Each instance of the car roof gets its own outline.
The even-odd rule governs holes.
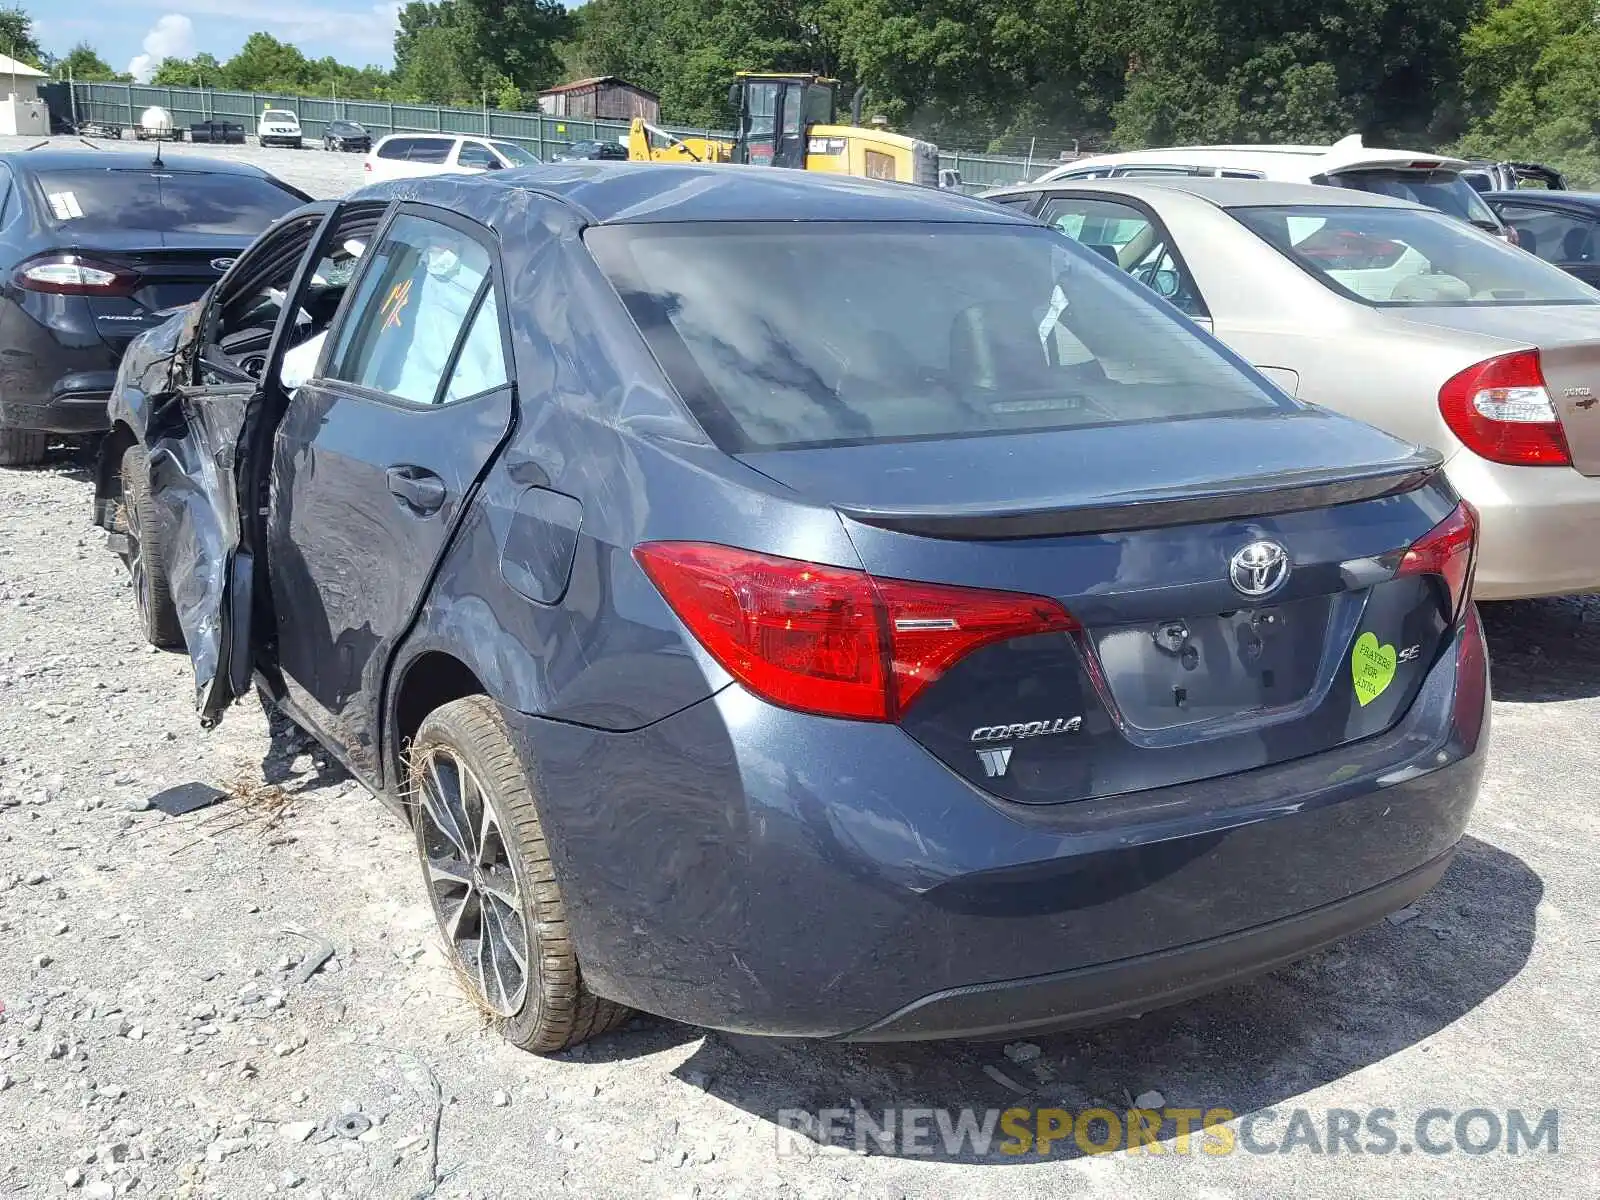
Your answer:
[[[1085,157],[1051,168],[1050,174],[1133,165],[1170,165],[1258,171],[1268,175],[1284,170],[1292,174],[1325,173],[1351,168],[1370,169],[1426,162],[1444,169],[1461,170],[1467,162],[1447,155],[1365,146],[1357,136],[1326,146],[1286,145],[1211,145],[1157,148]]]
[[[1428,211],[1435,211],[1417,203],[1380,194],[1323,185],[1244,179],[1173,176],[1076,181],[1064,180],[1015,186],[984,194],[986,198],[996,199],[1002,196],[1050,191],[1098,192],[1150,199],[1164,193],[1181,192],[1200,198],[1222,208],[1292,206],[1400,208]]]
[[[517,187],[558,198],[580,209],[596,224],[787,220],[933,221],[1032,224],[1031,219],[980,199],[945,190],[793,169],[722,164],[683,164],[582,160],[501,171],[483,179],[492,186]],[[430,185],[419,181],[419,191]]]
[[[1493,191],[1481,194],[1486,201],[1496,201],[1512,203],[1539,204],[1591,211],[1600,211],[1600,193],[1575,191],[1559,189],[1537,189],[1525,189]]]
[[[16,170],[29,173],[66,170],[120,170],[137,171],[154,169],[156,153],[107,150],[43,148],[0,154],[0,160]],[[164,150],[162,155],[163,169],[186,173],[204,173],[271,178],[270,173],[253,164],[183,152],[171,154]]]

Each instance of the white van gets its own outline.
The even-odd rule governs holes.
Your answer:
[[[257,133],[259,144],[264,147],[274,145],[300,149],[303,145],[303,132],[297,114],[291,110],[270,108],[263,111],[258,121]]]
[[[542,160],[513,142],[472,135],[399,133],[383,137],[366,157],[363,166],[370,182],[439,174],[476,174],[537,164]]]
[[[1330,146],[1274,145],[1216,145],[1151,149],[1083,158],[1056,167],[1032,182],[1036,184],[1095,179],[1184,175],[1253,178],[1282,182],[1322,184],[1388,195],[1432,207],[1514,243],[1515,237],[1461,174],[1470,165],[1464,160],[1433,154],[1365,147],[1359,134],[1349,136]]]

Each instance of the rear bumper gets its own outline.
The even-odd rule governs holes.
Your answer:
[[[1569,467],[1516,467],[1489,463],[1463,451],[1450,460],[1445,471],[1455,489],[1478,509],[1481,519],[1481,538],[1474,593],[1479,600],[1494,601],[1600,591],[1600,477],[1586,477]]]
[[[115,376],[115,372],[85,372],[64,377],[56,382],[45,397],[36,399],[0,400],[0,427],[18,428],[68,434],[104,432],[110,427],[107,406]]]
[[[1391,731],[1327,753],[1198,783],[1057,805],[1011,805],[968,786],[896,727],[815,718],[767,706],[736,686],[635,733],[610,733],[506,713],[540,797],[541,815],[585,975],[598,993],[648,1011],[709,1027],[756,1034],[877,1039],[987,1036],[1102,1020],[1160,1006],[1280,964],[1398,909],[1435,882],[1464,831],[1481,779],[1488,729],[1486,658],[1475,616],[1430,673],[1409,713]]]
[[[1454,847],[1433,860],[1393,880],[1340,901],[1258,927],[1161,952],[1067,972],[950,989],[924,997],[846,1038],[852,1041],[901,1041],[940,1038],[981,1038],[1053,1031],[1133,1016],[1199,996],[1276,968],[1369,926],[1421,897],[1439,881],[1455,854]]]

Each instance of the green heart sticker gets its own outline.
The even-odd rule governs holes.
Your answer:
[[[1351,658],[1351,668],[1354,687],[1360,705],[1364,707],[1379,697],[1392,684],[1397,668],[1397,651],[1393,645],[1381,645],[1373,632],[1362,633],[1355,644]]]

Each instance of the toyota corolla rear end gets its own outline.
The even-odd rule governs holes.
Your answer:
[[[1422,895],[1444,872],[1474,804],[1487,737],[1487,655],[1471,599],[1476,519],[1437,474],[1437,457],[1276,392],[1179,314],[1051,231],[1019,224],[842,223],[601,226],[587,240],[674,385],[723,453],[641,441],[638,465],[651,490],[647,536],[620,553],[614,605],[665,631],[657,658],[693,667],[703,698],[628,734],[541,721],[524,730],[585,974],[597,992],[653,1012],[734,1031],[879,1040],[1012,1034],[1136,1014],[1276,966],[1377,920]],[[616,683],[631,696],[667,675],[663,667]]]

